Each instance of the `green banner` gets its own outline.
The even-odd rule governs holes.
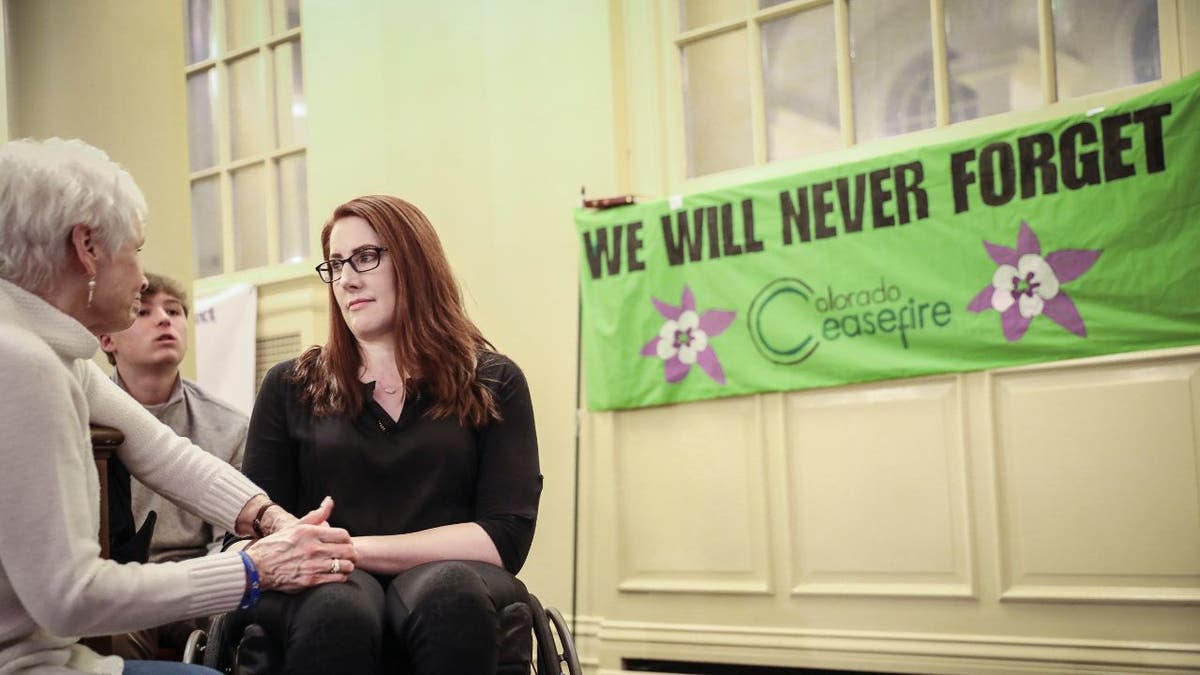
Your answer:
[[[1118,105],[1007,131],[686,196],[600,211],[576,210],[581,256],[584,356],[589,407],[595,411],[998,367],[1200,343],[1200,75],[1195,75]]]

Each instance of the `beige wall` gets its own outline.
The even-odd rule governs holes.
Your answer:
[[[130,171],[146,195],[150,213],[142,261],[147,270],[169,274],[190,287],[194,276],[189,209],[186,114],[184,97],[181,7],[175,2],[151,0],[106,0],[102,2],[78,2],[74,0],[7,0],[7,33],[11,87],[8,92],[9,137],[77,137],[101,148]],[[190,352],[183,368],[186,376],[194,375],[194,356]]]

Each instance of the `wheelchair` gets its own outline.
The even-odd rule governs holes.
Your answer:
[[[501,632],[506,637],[501,657],[502,664],[501,673],[515,672],[514,667],[525,673],[531,672],[537,675],[583,675],[575,644],[567,623],[559,610],[553,607],[544,607],[534,594],[529,593],[527,603],[514,603],[501,611]],[[185,647],[182,659],[184,663],[204,665],[229,675],[242,675],[254,668],[242,668],[242,655],[238,652],[248,627],[242,614],[237,611],[215,616],[207,632],[198,630],[192,632]]]

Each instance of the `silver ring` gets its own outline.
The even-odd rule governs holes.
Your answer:
[[[341,570],[340,560],[334,558],[332,560],[330,572],[332,574],[339,574]]]

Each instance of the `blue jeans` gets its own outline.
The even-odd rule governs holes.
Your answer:
[[[218,671],[202,666],[177,662],[155,661],[125,660],[124,675],[221,675]]]

